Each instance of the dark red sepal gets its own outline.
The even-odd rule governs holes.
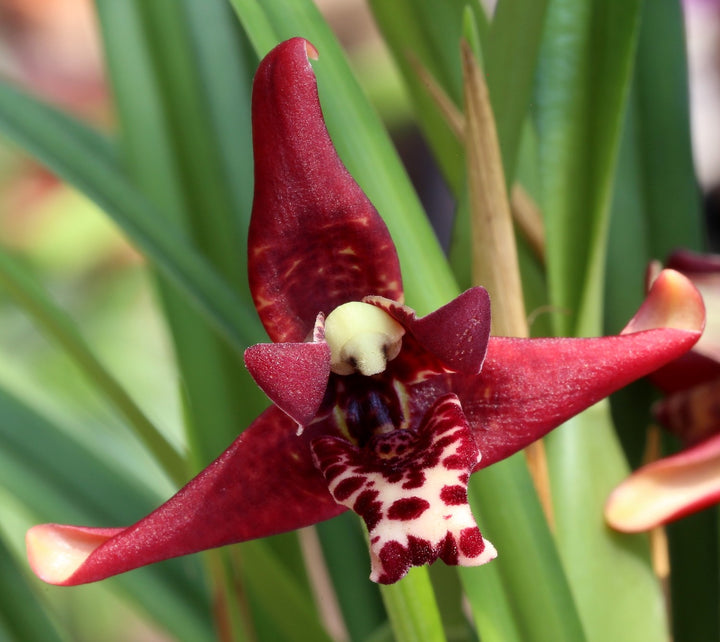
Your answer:
[[[480,372],[486,353],[490,333],[491,317],[489,294],[483,287],[473,287],[437,310],[421,318],[417,318],[416,313],[411,308],[381,297],[368,296],[364,300],[383,309],[405,327],[418,341],[421,346],[436,357],[451,371],[473,374]]]
[[[399,263],[393,242],[383,221],[338,157],[324,123],[314,74],[308,59],[308,42],[300,37],[280,44],[267,55],[258,68],[253,87],[253,141],[255,165],[255,193],[249,233],[249,273],[250,287],[261,319],[271,339],[276,342],[298,342],[306,339],[318,312],[328,313],[341,304],[375,293],[399,301],[403,296]]]
[[[689,350],[698,339],[700,332],[661,328],[616,336],[591,338],[522,339],[491,337],[482,373],[474,378],[453,374],[451,388],[457,393],[483,456],[480,467],[484,467],[507,457],[524,448],[576,414],[634,380],[644,376]]]
[[[61,585],[74,585],[97,581],[147,564],[220,546],[296,529],[330,518],[344,511],[329,494],[325,480],[313,465],[308,441],[322,432],[322,426],[316,426],[298,438],[293,421],[279,409],[271,406],[216,460],[162,506],[132,526],[124,529],[90,528],[49,524],[34,527],[27,535],[29,561],[35,573],[46,582]]]
[[[304,427],[314,418],[325,394],[330,373],[330,349],[326,342],[319,342],[258,344],[250,347],[244,352],[245,364],[256,383],[275,404],[299,424]]]

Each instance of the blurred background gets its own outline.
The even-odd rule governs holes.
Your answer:
[[[61,306],[77,320],[84,335],[101,359],[177,445],[182,441],[177,378],[162,317],[158,313],[142,259],[95,206],[14,147],[0,139],[0,242],[27,266]],[[0,75],[58,106],[111,134],[115,125],[103,64],[92,0],[0,0]],[[0,386],[49,416],[67,431],[93,435],[88,448],[107,455],[135,476],[139,485],[165,496],[174,490],[147,455],[117,423],[67,358],[48,343],[0,288]],[[319,0],[318,4],[349,53],[358,76],[391,132],[442,242],[446,241],[454,205],[412,122],[411,111],[398,78],[362,0]],[[689,66],[693,152],[698,181],[706,200],[709,228],[720,237],[720,0],[684,0]],[[55,600],[75,625],[77,640],[164,640],[151,625],[100,585],[73,589],[72,595],[50,590],[43,598]],[[21,560],[23,533],[33,519],[0,486],[0,537]],[[121,634],[112,625],[120,616],[126,624]]]

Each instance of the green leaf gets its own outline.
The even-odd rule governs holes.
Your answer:
[[[591,335],[601,332],[603,282],[608,216],[620,137],[633,64],[640,10],[640,2],[586,0],[582,2],[556,0],[550,5],[538,79],[537,104],[541,193],[541,205],[546,217],[550,303],[563,312],[554,316],[557,333]],[[557,524],[558,546],[588,638],[595,640],[666,639],[660,591],[649,565],[646,542],[625,540],[610,532],[602,522],[602,508],[607,494],[627,470],[610,423],[605,404],[581,415],[546,440]]]
[[[474,474],[470,482],[470,502],[484,536],[494,544],[498,551],[498,558],[489,564],[498,565],[495,586],[500,584],[505,595],[505,603],[495,599],[487,603],[477,602],[473,604],[477,624],[486,628],[488,636],[497,634],[498,630],[516,630],[523,641],[552,642],[562,640],[582,642],[586,638],[578,615],[577,608],[554,541],[544,517],[522,454],[519,454]],[[483,591],[473,590],[471,582],[483,582],[485,568],[464,570],[462,575],[465,585],[470,587],[470,595],[482,597]],[[497,621],[493,613],[497,600],[500,605]],[[542,588],[530,578],[542,578]],[[514,618],[515,626],[508,620],[508,610]],[[485,629],[479,629],[481,637]]]
[[[0,537],[0,639],[9,642],[24,642],[34,640],[46,642],[59,642],[70,639],[61,634],[48,616],[46,609],[33,592],[21,570],[14,561],[10,552]]]
[[[204,312],[210,321],[237,350],[242,350],[261,332],[257,318],[229,289],[227,285],[198,253],[171,228],[164,224],[156,209],[133,187],[115,161],[112,149],[102,138],[74,120],[5,84],[0,84],[0,130],[40,160],[65,180],[79,189],[104,209],[169,281],[186,293],[189,299]]]
[[[660,0],[650,3],[644,3],[635,74],[623,134],[612,212],[606,269],[607,273],[605,324],[609,331],[618,332],[641,303],[645,288],[645,269],[651,259],[664,260],[671,251],[679,247],[701,251],[703,238],[702,208],[691,155],[688,84],[681,10],[677,0]]]
[[[378,586],[368,580],[370,563],[367,543],[356,515],[349,511],[331,520],[320,523],[316,527],[322,546],[324,556],[346,627],[352,640],[365,640],[387,620]]]
[[[381,586],[381,593],[386,606],[397,642],[444,642],[446,638],[426,567],[416,567],[411,569],[404,579],[394,584]]]
[[[608,403],[603,401],[575,418],[546,438],[555,512],[556,532],[559,548],[589,640],[646,641],[668,639],[667,623],[659,584],[651,568],[646,535],[625,535],[613,532],[604,523],[603,508],[610,491],[629,473],[610,423]]]
[[[0,389],[0,483],[42,521],[72,523],[102,526],[114,526],[132,523],[149,512],[159,501],[145,489],[125,478],[110,459],[100,457],[72,439],[64,431]],[[108,580],[105,584],[120,591],[124,596],[149,614],[155,621],[181,640],[213,640],[208,614],[209,606],[201,584],[197,582],[198,570],[195,559],[186,558],[180,561],[167,562]],[[45,587],[44,591],[60,591],[68,589]]]
[[[402,75],[411,98],[420,128],[434,155],[445,179],[457,198],[463,191],[465,178],[463,142],[453,133],[418,72],[418,66],[428,73],[445,93],[459,112],[462,104],[462,84],[459,43],[461,34],[463,13],[467,4],[466,0],[453,0],[443,3],[443,11],[437,11],[437,4],[431,0],[401,0],[390,3],[379,0],[371,0],[370,5],[375,19],[392,53],[396,64]],[[484,16],[482,8],[474,1],[473,10]]]
[[[10,256],[0,249],[0,283],[52,340],[65,350],[96,388],[125,420],[173,480],[179,484],[186,480],[186,463],[116,380],[97,359],[80,335],[74,322],[46,296],[38,286]]]
[[[562,312],[555,315],[556,331],[559,335],[592,335],[600,332],[601,307],[607,223],[619,138],[634,58],[640,1],[556,0],[550,5],[540,61],[536,96],[536,124],[538,132],[541,192],[540,203],[546,222],[549,288],[552,305]]]
[[[500,0],[497,4],[483,48],[483,56],[489,92],[496,123],[507,185],[511,185],[514,181],[516,164],[523,129],[531,99],[545,20],[545,16],[550,0]]]
[[[207,257],[233,288],[235,298],[243,300],[251,318],[242,348],[265,338],[251,303],[246,278],[246,231],[252,192],[251,152],[249,122],[249,70],[234,17],[224,0],[207,0],[200,14],[179,2],[115,2],[108,0],[96,1],[120,125],[119,145],[128,172],[165,221]],[[231,351],[218,340],[186,300],[159,282],[159,290],[182,379],[185,408],[185,426],[195,466],[200,469],[226,447],[242,429],[246,428],[268,401],[252,381],[240,358],[241,350]],[[233,84],[218,75],[218,69],[233,74]],[[236,394],[235,389],[245,389],[245,395]],[[227,110],[237,114],[232,121]],[[225,88],[231,85],[239,88],[233,91]],[[244,152],[243,163],[237,159]]]
[[[718,571],[720,564],[718,546],[720,535],[718,508],[713,507],[699,513],[685,518],[667,527],[670,549],[671,572],[670,585],[672,627],[673,639],[679,642],[690,642],[694,640],[720,640],[720,620],[718,616],[718,608],[720,589],[720,575]]]
[[[274,617],[274,624],[279,638],[290,641],[301,640],[328,642],[332,639],[319,621],[310,597],[294,580],[290,572],[276,560],[270,551],[267,544],[260,539],[242,544],[242,553],[238,558],[248,592],[258,600],[258,604],[274,606],[282,604],[282,617],[278,617],[275,608],[265,614]]]
[[[642,301],[645,288],[645,270],[650,259],[664,260],[673,249],[683,247],[699,251],[703,248],[702,210],[691,157],[688,89],[682,9],[677,0],[644,3],[633,90],[624,130],[612,212],[606,270],[607,274],[605,325],[611,333],[619,330]],[[715,639],[720,638],[720,622],[717,615],[720,592],[717,541],[717,511],[709,510],[668,527],[671,569],[671,618],[674,640]],[[634,466],[639,465],[644,450],[646,430],[651,421],[650,408],[658,393],[645,382],[616,393],[611,400],[614,419],[624,448]]]

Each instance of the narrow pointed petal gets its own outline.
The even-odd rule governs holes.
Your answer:
[[[247,349],[244,356],[246,365],[254,380],[275,404],[301,426],[305,426],[315,417],[325,394],[330,373],[330,349],[327,343],[321,342],[256,344]]]
[[[216,460],[169,500],[145,518],[125,529],[98,529],[50,524],[35,527],[27,534],[28,558],[36,574],[50,584],[73,585],[95,581],[158,561],[215,547],[296,529],[333,517],[344,510],[329,494],[325,480],[313,465],[308,439],[318,436],[319,425],[298,438],[292,419],[273,406],[264,413]]]
[[[657,461],[640,468],[615,489],[609,498],[605,508],[605,517],[610,526],[624,532],[642,532],[678,519],[719,502],[720,498],[720,434],[694,447],[672,456]]]
[[[249,274],[251,290],[261,319],[273,342],[298,342],[306,339],[318,312],[328,313],[341,304],[373,294],[401,301],[402,289],[398,258],[387,228],[373,206],[339,159],[326,129],[319,102],[315,77],[307,55],[315,50],[305,39],[295,38],[281,44],[268,54],[257,71],[253,89],[253,137],[255,168],[255,194],[249,234]]]
[[[655,328],[671,328],[695,331],[704,329],[706,320],[705,305],[699,291],[687,277],[676,271],[667,269],[661,271],[651,285],[643,303],[631,320],[623,330],[621,334],[627,334]]]
[[[393,583],[404,577],[410,567],[432,563],[440,557],[446,564],[472,566],[488,562],[496,556],[495,547],[482,537],[467,502],[467,484],[470,473],[481,457],[456,396],[451,394],[439,399],[431,408],[417,431],[397,430],[376,437],[363,448],[357,448],[345,440],[333,437],[323,437],[312,443],[316,464],[323,473],[335,500],[351,508],[365,520],[369,535],[371,552],[371,580],[386,584]]]
[[[475,287],[468,290],[441,308],[423,317],[417,318],[415,313],[411,308],[380,297],[365,297],[365,301],[382,308],[406,328],[418,341],[422,347],[440,360],[449,370],[470,374],[477,374],[481,369],[485,357],[490,331],[491,321],[490,300],[487,291],[481,287]]]
[[[450,386],[458,395],[483,454],[481,468],[504,458],[525,447],[576,414],[634,380],[644,376],[684,354],[697,342],[704,326],[704,308],[700,297],[687,279],[677,272],[665,271],[657,280],[646,301],[626,329],[641,330],[610,337],[574,339],[520,339],[491,337],[481,376],[473,378],[454,375]],[[660,324],[654,330],[652,323]]]

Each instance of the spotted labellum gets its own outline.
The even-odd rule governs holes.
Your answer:
[[[704,321],[704,306],[692,284],[677,272],[663,271],[623,335],[585,339],[526,339],[490,337],[490,302],[485,289],[474,287],[423,318],[404,305],[399,259],[384,222],[338,158],[324,123],[310,59],[318,54],[309,42],[297,37],[279,45],[261,62],[252,89],[255,193],[249,236],[249,279],[254,302],[271,342],[250,347],[245,354],[246,366],[273,403],[221,456],[158,509],[128,528],[98,528],[45,524],[28,531],[28,556],[35,573],[50,583],[66,585],[90,582],[171,557],[308,526],[352,509],[365,521],[369,536],[372,580],[387,584],[401,579],[411,567],[442,559],[446,564],[480,565],[496,557],[495,547],[480,533],[467,501],[467,482],[472,473],[515,453],[614,390],[680,356],[698,340]]]

